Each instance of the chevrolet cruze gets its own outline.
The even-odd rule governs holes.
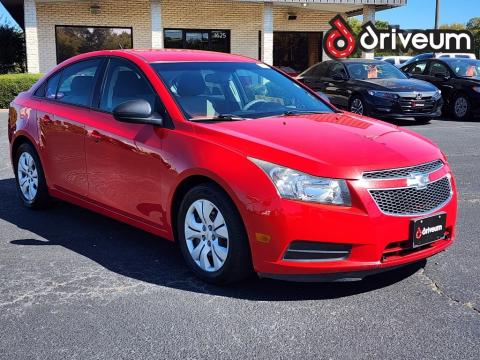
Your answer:
[[[8,133],[12,160],[21,201],[29,208],[43,208],[54,198],[70,202],[130,224],[177,243],[190,269],[205,281],[220,283],[237,281],[255,272],[262,277],[303,281],[360,278],[427,258],[447,248],[454,240],[457,205],[455,183],[445,156],[433,143],[417,134],[377,120],[338,110],[305,86],[271,67],[256,60],[228,54],[177,50],[146,51],[128,50],[95,52],[74,57],[56,67],[28,91],[19,95],[10,105]]]

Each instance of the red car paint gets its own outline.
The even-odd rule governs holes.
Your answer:
[[[246,227],[255,271],[264,274],[317,274],[381,269],[406,264],[434,255],[449,246],[454,241],[457,204],[455,183],[452,176],[453,197],[439,212],[447,212],[446,237],[418,250],[405,249],[403,244],[409,237],[410,221],[416,217],[383,215],[366,189],[406,187],[406,179],[377,181],[361,179],[365,171],[407,167],[441,159],[446,165],[430,175],[431,182],[452,173],[446,159],[432,142],[410,131],[376,120],[344,112],[340,113],[261,118],[251,121],[197,123],[188,121],[150,64],[159,61],[258,62],[252,59],[227,54],[187,51],[103,51],[80,55],[64,62],[52,71],[78,60],[94,56],[115,56],[125,58],[136,64],[150,81],[165,105],[174,123],[174,129],[117,122],[111,114],[33,97],[36,85],[30,91],[20,94],[11,105],[9,123],[9,138],[12,152],[20,141],[27,139],[35,146],[45,171],[49,191],[51,195],[125,222],[173,241],[175,237],[172,225],[175,217],[173,203],[177,189],[183,184],[199,176],[208,178],[222,187],[234,202]],[[346,179],[352,198],[352,207],[315,204],[281,198],[265,173],[246,157],[261,159],[317,176]],[[353,245],[347,260],[311,262],[287,261],[282,257],[293,240],[308,240]]]

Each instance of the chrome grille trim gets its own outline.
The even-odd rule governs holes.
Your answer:
[[[380,180],[405,179],[411,177],[411,173],[416,173],[429,174],[434,172],[442,168],[445,164],[439,159],[434,161],[414,166],[400,168],[381,170],[372,171],[364,172],[362,177],[365,179],[376,180]]]
[[[453,195],[453,191],[449,174],[428,184],[426,188],[418,189],[415,186],[384,189],[370,189],[368,190],[374,201],[381,212],[386,215],[397,216],[418,216],[431,214],[445,206],[451,199]]]

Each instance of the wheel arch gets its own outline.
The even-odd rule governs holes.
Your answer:
[[[41,162],[40,154],[34,141],[27,135],[23,133],[16,135],[11,145],[11,157],[12,165],[15,166],[14,161],[15,155],[18,149],[22,144],[27,143],[31,145],[34,149],[39,157]]]
[[[231,188],[219,179],[209,174],[199,173],[191,174],[184,177],[178,184],[172,194],[169,209],[169,219],[172,229],[173,240],[177,241],[177,215],[182,200],[189,190],[196,186],[203,184],[212,184],[225,193],[231,201],[241,219],[246,234],[248,234],[246,228],[245,219],[239,206],[239,201]]]

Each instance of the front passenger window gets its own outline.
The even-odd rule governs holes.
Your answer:
[[[100,103],[100,109],[111,113],[115,107],[124,102],[131,100],[143,99],[150,103],[152,110],[155,111],[156,107],[156,102],[157,96],[141,72],[129,63],[118,59],[112,59],[108,67],[107,77]]]

